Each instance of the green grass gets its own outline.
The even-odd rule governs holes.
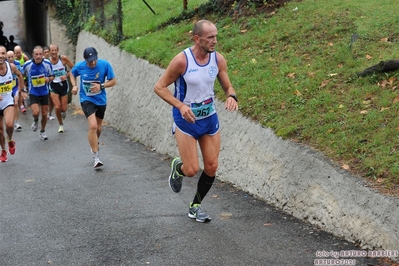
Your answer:
[[[348,165],[352,172],[374,180],[379,180],[388,188],[399,184],[398,104],[395,99],[398,94],[398,73],[378,74],[360,78],[354,74],[383,60],[398,59],[399,17],[395,8],[398,0],[333,0],[304,0],[299,2],[293,1],[281,8],[272,16],[261,11],[255,15],[236,18],[230,15],[210,14],[204,17],[216,22],[219,31],[217,50],[223,54],[228,61],[230,77],[239,97],[240,111],[243,115],[273,129],[278,136],[308,145],[322,152],[340,165]],[[155,9],[166,12],[154,17],[144,8],[139,17],[123,7],[128,13],[124,23],[125,36],[132,36],[122,42],[120,47],[152,63],[165,68],[173,56],[191,44],[190,37],[193,21],[188,19],[160,28],[156,27],[183,10],[169,8],[171,2],[181,3],[181,1],[157,0]],[[188,0],[189,4],[198,5],[207,1]],[[221,88],[216,87],[217,96],[224,100]],[[358,39],[350,46],[352,34],[358,34]],[[381,38],[388,38],[389,42],[382,42]],[[386,86],[378,85],[391,80]]]

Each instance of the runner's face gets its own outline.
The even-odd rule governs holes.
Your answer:
[[[87,64],[90,68],[94,68],[96,66],[97,62],[97,60],[92,60],[94,61],[87,62]]]
[[[56,47],[50,47],[50,52],[49,50],[50,55],[52,58],[56,58],[58,55],[58,48]]]
[[[34,49],[33,53],[33,57],[36,64],[37,62],[37,64],[41,62],[43,58],[43,49],[41,48],[37,48],[35,49]]]
[[[50,55],[50,51],[46,49],[47,50],[43,50],[44,58],[48,59]]]
[[[4,64],[4,62],[5,62],[7,58],[6,49],[4,47],[0,47],[0,64]]]
[[[20,50],[16,50],[15,52],[15,56],[18,60],[19,59],[22,57],[22,51]]]
[[[14,57],[14,53],[12,52],[8,52],[7,55],[7,61],[11,63],[13,63],[15,58]]]
[[[198,36],[199,40],[199,44],[202,49],[206,52],[209,53],[211,53],[215,51],[215,46],[217,42],[217,29],[215,25],[211,24],[204,24],[203,32],[202,36]]]

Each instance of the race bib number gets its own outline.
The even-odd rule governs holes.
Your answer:
[[[53,71],[56,78],[58,77],[62,77],[62,76],[66,75],[66,73],[65,68],[62,68],[58,69],[54,69]]]
[[[32,79],[32,86],[35,87],[41,87],[45,85],[46,83],[46,79],[44,74],[40,74],[42,75],[32,76],[31,81]]]
[[[7,82],[2,84],[0,84],[0,94],[5,94],[11,92],[13,87],[12,85],[12,81]]]
[[[86,95],[89,96],[93,96],[101,93],[101,90],[97,92],[93,93],[90,88],[93,86],[93,83],[101,83],[98,81],[89,81],[84,80],[82,81],[83,87],[83,89]]]
[[[211,98],[199,103],[195,103],[195,102],[190,104],[190,107],[196,118],[204,118],[208,116],[213,114],[215,110],[215,107],[213,98]]]

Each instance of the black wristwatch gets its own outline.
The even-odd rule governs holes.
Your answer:
[[[231,94],[227,97],[232,97],[237,103],[238,101],[238,100],[235,94]]]
[[[104,83],[102,83],[101,82],[100,87],[102,90],[105,89]]]

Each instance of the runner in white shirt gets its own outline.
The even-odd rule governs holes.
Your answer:
[[[13,74],[16,74],[18,76],[19,86],[19,90],[21,93],[24,86],[23,77],[20,71],[16,67],[15,65],[6,61],[7,57],[7,50],[4,46],[0,46],[0,143],[1,149],[0,158],[0,162],[5,162],[8,160],[7,155],[7,151],[5,145],[6,139],[5,135],[7,135],[7,139],[9,152],[12,156],[16,150],[16,145],[13,139],[14,125],[14,100],[12,95],[13,83]],[[23,98],[27,97],[26,93],[22,93]]]

